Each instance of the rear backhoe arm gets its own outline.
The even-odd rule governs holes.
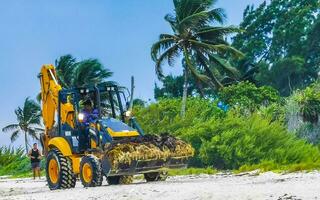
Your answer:
[[[52,129],[54,125],[55,121],[55,114],[58,107],[58,100],[59,92],[62,88],[61,87],[57,82],[56,73],[55,69],[53,65],[44,65],[42,66],[40,76],[39,74],[41,85],[41,89],[42,111],[42,115],[45,127],[46,128],[46,132]]]
[[[52,137],[50,134],[50,129],[51,131],[55,124],[55,115],[58,109],[59,101],[59,93],[62,89],[61,85],[58,83],[57,78],[56,71],[54,66],[50,64],[42,66],[41,71],[39,75],[41,86],[42,113],[43,120],[45,127],[45,134],[43,139],[43,143],[45,151],[49,150],[48,149],[48,139]],[[73,129],[74,125],[74,107],[70,102],[60,103],[60,111],[61,123],[65,123],[69,124]]]

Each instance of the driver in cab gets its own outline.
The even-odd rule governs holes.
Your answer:
[[[84,101],[83,105],[84,107],[82,111],[80,112],[83,114],[82,118],[83,116],[82,122],[86,124],[89,124],[93,122],[97,119],[99,114],[97,109],[93,109],[93,104],[91,100],[89,99],[88,99]]]

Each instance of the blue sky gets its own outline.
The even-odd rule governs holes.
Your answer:
[[[23,104],[25,97],[29,96],[33,98],[40,91],[39,81],[36,77],[42,64],[53,63],[55,59],[64,54],[71,54],[80,60],[88,58],[97,58],[114,73],[113,79],[123,85],[130,86],[130,76],[134,75],[136,84],[136,91],[135,96],[146,100],[153,98],[153,89],[156,78],[154,70],[154,65],[150,57],[150,48],[160,33],[170,32],[170,28],[163,19],[164,15],[173,11],[172,0],[61,0],[50,1],[46,0],[0,0],[0,7],[0,91],[1,98],[0,127],[4,127],[7,123],[14,123],[16,118],[13,112],[16,107]],[[228,17],[227,25],[238,25],[241,21],[244,8],[249,4],[259,5],[264,0],[219,0],[217,6],[224,8]],[[9,134],[0,133],[0,146],[10,144]],[[17,146],[22,144],[22,137],[13,144]],[[178,73],[179,71],[168,69],[166,73]]]

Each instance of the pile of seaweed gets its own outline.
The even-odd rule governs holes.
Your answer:
[[[120,140],[114,142],[105,146],[105,153],[109,159],[114,169],[118,169],[120,166],[124,167],[130,165],[132,161],[139,160],[161,160],[165,161],[171,158],[178,158],[182,157],[186,158],[194,156],[194,150],[191,145],[175,137],[171,136],[167,133],[159,135],[147,135],[131,138],[127,138]]]

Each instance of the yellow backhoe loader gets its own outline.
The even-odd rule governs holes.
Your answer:
[[[168,135],[164,136],[145,135],[136,120],[131,114],[130,110],[126,111],[127,107],[127,95],[116,85],[105,83],[98,84],[80,88],[64,89],[58,83],[54,65],[44,65],[39,75],[41,87],[42,113],[45,128],[45,132],[41,138],[42,143],[46,157],[46,177],[50,190],[75,187],[77,176],[81,181],[84,187],[90,187],[101,186],[104,175],[109,184],[131,183],[133,174],[144,174],[146,181],[159,181],[166,179],[166,170],[170,168],[182,168],[187,166],[188,157],[193,156],[193,149],[189,144]]]

